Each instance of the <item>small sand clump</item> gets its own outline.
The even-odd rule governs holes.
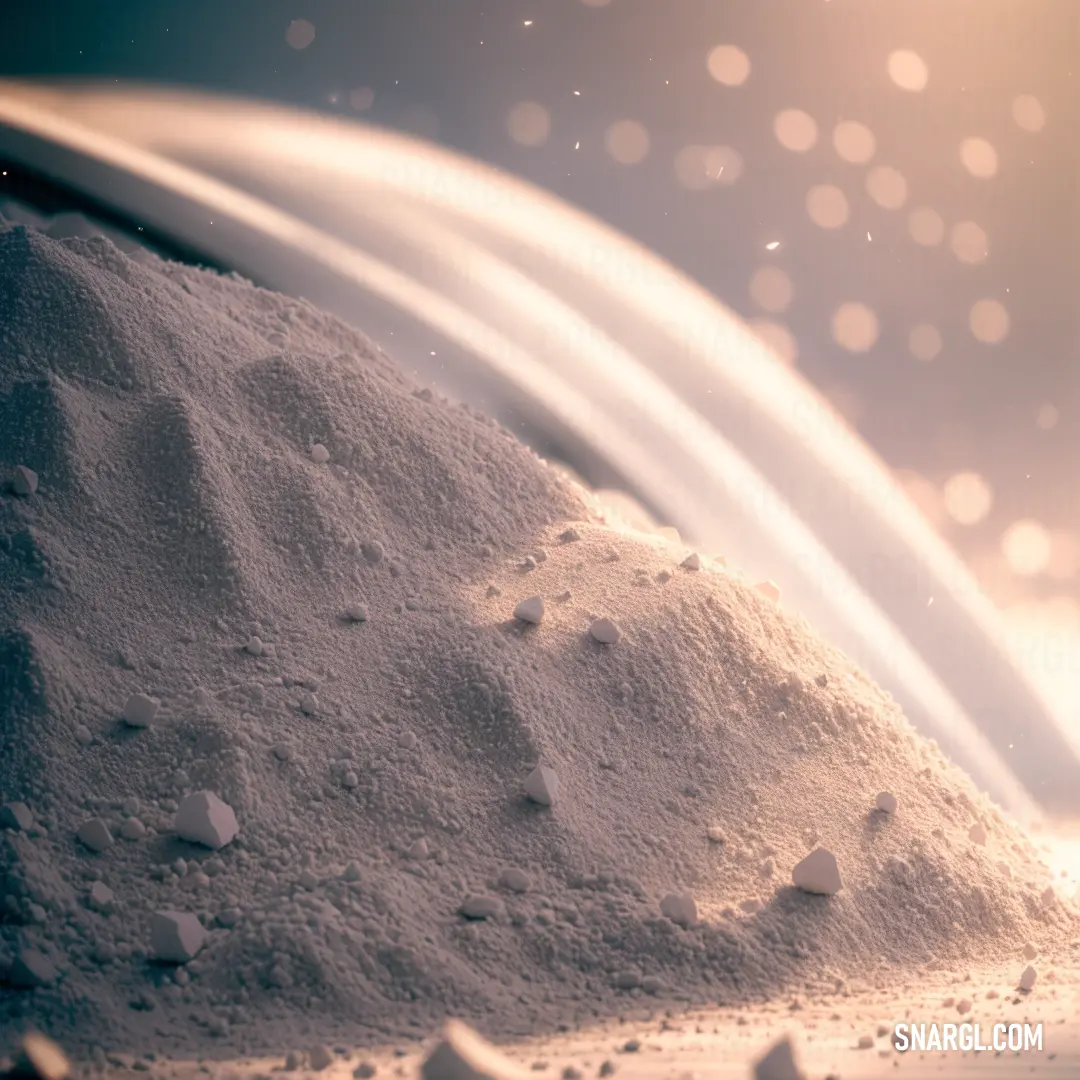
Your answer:
[[[838,980],[1015,959],[1023,941],[1042,949],[1076,928],[1071,900],[1042,901],[1050,878],[1031,843],[909,726],[894,703],[780,603],[774,587],[751,588],[717,559],[688,559],[681,540],[609,524],[603,504],[482,415],[419,389],[360,333],[307,304],[263,291],[238,278],[121,253],[106,240],[57,240],[17,227],[0,232],[0,477],[14,477],[0,492],[0,903],[0,1028],[45,1030],[79,1060],[109,1051],[232,1056],[414,1037],[457,1015],[495,1038],[614,1018],[643,994],[657,1007],[834,992]],[[450,1028],[439,1059],[478,1069],[475,1044]],[[903,814],[875,810],[877,793],[893,793]]]

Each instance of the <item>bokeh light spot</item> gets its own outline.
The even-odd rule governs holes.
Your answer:
[[[365,111],[369,109],[374,105],[375,97],[374,90],[369,87],[358,87],[349,92],[349,102],[352,108],[358,111]]]
[[[887,65],[888,74],[893,83],[902,89],[913,92],[923,91],[928,83],[929,71],[926,63],[916,52],[909,50],[896,50],[889,54]]]
[[[812,221],[822,228],[833,229],[843,226],[848,219],[849,213],[848,201],[842,190],[834,185],[816,185],[809,190],[806,197],[806,209]]]
[[[935,246],[941,243],[944,237],[945,227],[943,219],[936,211],[929,207],[919,207],[912,210],[909,216],[908,223],[909,232],[914,241],[923,246]]]
[[[535,102],[522,102],[512,108],[507,117],[507,130],[513,140],[521,145],[533,147],[543,145],[549,139],[551,128],[551,119],[547,109]]]
[[[960,146],[960,156],[962,164],[971,175],[980,178],[990,178],[997,174],[998,168],[998,156],[996,151],[989,141],[980,137],[973,136],[964,139]]]
[[[962,472],[953,475],[946,482],[943,489],[944,503],[947,512],[957,523],[967,526],[973,526],[985,519],[992,506],[992,489],[986,480],[976,472]]]
[[[715,185],[733,185],[743,172],[743,159],[737,151],[727,146],[688,145],[679,151],[675,160],[675,171],[679,184],[689,190],[704,190]]]
[[[755,334],[774,352],[787,364],[794,365],[798,358],[798,347],[797,342],[790,330],[782,323],[767,318],[758,318],[750,321],[750,325]]]
[[[714,80],[726,86],[738,86],[743,84],[749,76],[751,69],[751,63],[747,54],[737,46],[729,44],[723,44],[715,47],[708,53],[707,66],[710,74]]]
[[[621,120],[610,125],[605,134],[605,145],[609,154],[619,164],[630,165],[640,163],[648,155],[650,144],[648,132],[642,124],[633,120]]]
[[[872,131],[865,125],[856,121],[842,121],[835,126],[833,133],[833,144],[836,151],[843,160],[853,164],[864,164],[872,159],[876,151],[876,140]]]
[[[288,45],[297,50],[306,49],[314,40],[316,35],[315,28],[310,21],[303,19],[295,19],[288,25],[285,35],[285,39]]]
[[[866,352],[875,344],[879,332],[878,319],[873,309],[860,302],[845,302],[838,307],[833,316],[832,323],[832,335],[835,342],[843,348],[852,352]]]
[[[890,166],[881,165],[871,169],[866,178],[866,189],[873,200],[881,207],[892,210],[901,208],[907,200],[908,192],[906,180],[898,170]]]
[[[1051,537],[1047,529],[1037,521],[1025,519],[1012,522],[1001,538],[1001,550],[1011,570],[1016,574],[1022,576],[1035,576],[1047,569],[1051,554]]]
[[[1046,569],[1047,575],[1057,580],[1070,580],[1080,572],[1080,538],[1075,533],[1065,530],[1052,530],[1050,534],[1050,551]]]
[[[989,344],[999,343],[1008,335],[1010,327],[1010,319],[1006,308],[999,301],[988,298],[982,298],[971,307],[969,322],[972,333],[977,340]]]
[[[1059,418],[1059,411],[1052,403],[1045,403],[1039,407],[1036,413],[1035,421],[1037,426],[1042,430],[1046,431],[1051,430],[1057,425]]]
[[[1013,101],[1011,110],[1013,118],[1016,124],[1024,130],[1031,132],[1037,132],[1042,130],[1046,123],[1046,113],[1044,107],[1036,96],[1028,94],[1018,95]]]
[[[953,252],[960,261],[972,265],[981,263],[987,259],[989,252],[989,241],[986,233],[977,223],[970,221],[963,221],[954,225],[950,233],[950,246]]]
[[[752,298],[764,310],[775,313],[784,311],[790,304],[793,296],[793,286],[787,274],[780,267],[768,266],[758,270],[751,279],[749,290]]]
[[[929,362],[938,356],[943,346],[942,337],[939,330],[934,325],[927,323],[920,323],[913,327],[909,335],[908,343],[910,351],[915,358],[924,362]]]
[[[818,133],[816,121],[807,113],[798,109],[786,109],[777,113],[774,119],[774,132],[781,145],[794,152],[806,152],[816,144]]]

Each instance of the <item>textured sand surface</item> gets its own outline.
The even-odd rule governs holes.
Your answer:
[[[718,561],[606,518],[603,505],[484,418],[415,387],[359,333],[305,304],[258,290],[242,280],[121,254],[105,240],[53,240],[17,227],[0,235],[0,471],[11,481],[20,465],[37,475],[33,494],[0,494],[0,804],[12,803],[1,838],[0,1027],[42,1026],[80,1057],[116,1050],[223,1057],[423,1037],[451,1014],[503,1039],[607,1023],[630,1010],[775,1004],[1002,964],[1021,975],[1025,942],[1043,957],[1077,936],[1076,911],[1025,837],[909,727],[893,703],[794,615]],[[843,888],[814,896],[792,886],[792,869],[818,846],[834,853]],[[894,814],[876,808],[881,792],[896,797]],[[535,767],[549,770],[539,799]]]

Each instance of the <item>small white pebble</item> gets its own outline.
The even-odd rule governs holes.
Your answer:
[[[113,843],[113,838],[107,825],[101,818],[92,818],[83,823],[77,831],[76,835],[79,841],[90,850],[96,853],[102,852]]]
[[[330,454],[327,448],[322,443],[317,443],[312,446],[311,453],[311,457],[314,462],[318,464],[324,464],[328,462],[330,458]]]
[[[889,815],[895,814],[898,806],[898,801],[895,796],[888,792],[882,791],[876,797],[876,808],[881,811]]]
[[[245,646],[245,651],[251,655],[258,657],[263,655],[264,647],[262,640],[257,636],[251,636]]]
[[[793,885],[805,892],[821,895],[833,895],[842,889],[842,880],[835,856],[825,848],[817,848],[794,867],[792,875]]]
[[[700,555],[696,552],[692,552],[682,561],[681,566],[690,571],[700,571],[702,566],[702,561]]]
[[[151,950],[155,959],[169,963],[187,963],[197,955],[206,940],[206,930],[194,914],[169,910],[155,913],[151,921]]]
[[[527,893],[531,886],[530,878],[526,872],[516,867],[508,867],[501,872],[500,879],[500,884],[510,891],[517,893]]]
[[[310,692],[305,692],[300,699],[300,709],[306,715],[310,716],[314,715],[318,712],[319,704],[315,695]]]
[[[112,904],[114,897],[113,891],[103,882],[96,881],[91,884],[89,891],[89,901],[92,906],[99,909],[106,909]]]
[[[144,838],[147,833],[146,827],[141,820],[136,817],[128,817],[122,824],[120,832],[121,837],[130,841],[135,841]]]
[[[353,622],[365,622],[368,618],[368,611],[366,606],[361,603],[351,603],[345,610],[345,614],[347,619]]]
[[[557,774],[550,767],[539,765],[529,774],[524,783],[524,792],[531,801],[543,806],[552,806],[558,797],[559,784]]]
[[[1020,977],[1018,986],[1021,991],[1029,991],[1033,989],[1037,979],[1037,973],[1033,966],[1030,965],[1025,968]]]
[[[1023,958],[1028,961],[1034,960],[1038,954],[1038,950],[1034,944],[1029,942],[1025,944],[1022,951],[1023,953]]]
[[[660,909],[662,915],[678,925],[687,928],[697,925],[698,917],[696,903],[693,897],[687,893],[670,893],[661,900]]]
[[[515,618],[521,621],[535,625],[541,622],[545,613],[544,603],[540,596],[534,596],[521,600],[516,606],[513,613]]]
[[[290,745],[286,743],[278,743],[273,748],[272,752],[277,759],[284,762],[290,760],[292,754],[292,750]]]
[[[968,835],[970,840],[977,845],[985,846],[987,842],[988,836],[987,830],[980,822],[976,822],[970,829]]]
[[[38,485],[38,476],[33,470],[24,465],[17,465],[12,473],[11,488],[16,495],[28,497],[36,493]]]
[[[599,643],[605,645],[613,645],[619,642],[622,635],[620,628],[609,618],[604,617],[595,620],[591,623],[589,631],[591,637]]]
[[[182,839],[217,850],[227,845],[239,832],[234,810],[211,791],[201,791],[189,795],[182,800],[176,813],[173,830]]]
[[[128,698],[121,717],[127,725],[134,728],[146,728],[154,721],[160,705],[160,701],[142,693],[135,693]]]
[[[726,840],[725,834],[720,826],[709,826],[706,830],[706,836],[711,843],[718,844],[724,844]]]
[[[483,920],[497,916],[502,910],[502,903],[498,898],[485,895],[472,895],[465,898],[459,909],[460,914],[470,919],[477,920]]]
[[[755,588],[766,597],[774,602],[779,602],[781,594],[779,587],[770,580],[756,583]]]
[[[412,843],[408,849],[407,853],[409,858],[422,861],[430,857],[430,848],[426,839],[422,837]]]
[[[418,739],[414,732],[410,731],[406,731],[401,733],[398,737],[397,743],[400,748],[406,750],[411,750],[415,749],[418,743]]]

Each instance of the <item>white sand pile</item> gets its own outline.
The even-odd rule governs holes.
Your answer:
[[[428,1034],[449,1013],[492,1035],[534,1032],[616,1014],[636,998],[733,1003],[802,988],[833,993],[845,980],[1012,957],[1022,942],[1054,942],[1074,924],[1029,843],[908,727],[894,705],[793,615],[722,567],[665,539],[606,527],[587,495],[486,419],[420,392],[358,333],[314,309],[231,278],[122,255],[106,241],[55,241],[19,228],[0,234],[0,469],[10,482],[0,499],[0,771],[2,899],[0,1029],[40,1025],[78,1056],[94,1048],[230,1054]]]

